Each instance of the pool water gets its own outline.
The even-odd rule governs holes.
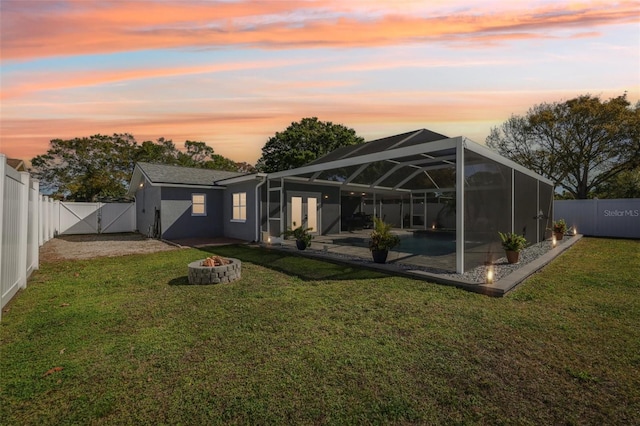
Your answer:
[[[401,242],[400,246],[395,248],[394,250],[417,255],[432,256],[439,256],[456,253],[456,236],[455,232],[414,232],[414,233],[400,236]]]
[[[400,235],[401,245],[393,250],[416,255],[433,256],[439,256],[456,253],[456,245],[455,240],[456,236],[455,232],[424,231],[426,232],[416,232]],[[356,246],[361,247],[368,247],[369,238],[353,237],[346,237],[332,240],[335,244]]]

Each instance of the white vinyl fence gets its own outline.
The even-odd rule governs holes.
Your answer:
[[[0,320],[2,314],[2,310],[20,288],[26,288],[28,276],[39,266],[38,247],[53,236],[52,231],[50,234],[43,231],[40,221],[42,198],[39,194],[39,185],[37,181],[31,179],[28,172],[18,172],[8,166],[4,155],[0,153],[0,301]]]
[[[610,237],[640,239],[640,199],[600,199],[578,200],[558,200],[554,202],[554,215],[556,219],[563,218],[569,227],[575,227],[579,233],[587,236]]]
[[[0,154],[0,320],[2,316],[2,310],[20,288],[26,288],[28,276],[39,267],[39,247],[55,236],[61,234],[85,234],[131,232],[136,231],[135,203],[72,203],[56,201],[39,193],[39,182],[30,178],[29,173],[16,171],[7,164],[5,155]]]
[[[63,235],[78,234],[112,233],[131,232],[136,231],[135,203],[63,202],[59,202],[55,209],[58,219],[58,232]]]

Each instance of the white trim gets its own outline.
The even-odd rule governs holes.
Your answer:
[[[456,152],[456,273],[464,273],[464,243],[465,239],[464,218],[465,214],[464,197],[464,193],[465,189],[464,185],[465,181],[464,170],[464,156],[465,142],[462,137],[456,140],[457,147]]]
[[[240,183],[253,180],[258,180],[263,179],[267,177],[267,173],[252,173],[254,174],[249,174],[236,177],[221,179],[215,181],[215,184],[227,185],[232,184]]]
[[[448,149],[452,149],[456,147],[456,141],[462,137],[456,138],[449,138],[402,148],[392,149],[360,156],[347,158],[324,163],[316,164],[270,174],[269,178],[278,178],[316,172],[318,171],[375,162],[385,160],[405,157],[413,155],[423,154]]]
[[[517,170],[522,173],[541,181],[545,182],[553,187],[554,185],[552,181],[532,171],[517,163],[502,156],[496,152],[467,138],[463,138],[466,144],[466,148],[476,153],[513,169]]]

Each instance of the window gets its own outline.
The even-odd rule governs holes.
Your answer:
[[[192,216],[206,216],[206,194],[192,194]]]
[[[233,206],[232,221],[239,221],[246,222],[246,192],[242,192],[240,193],[233,193]]]

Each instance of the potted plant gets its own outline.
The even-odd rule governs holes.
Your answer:
[[[503,249],[505,250],[507,259],[510,264],[518,263],[519,259],[519,255],[521,250],[526,247],[527,241],[524,236],[510,232],[504,233],[499,232],[499,234],[502,244]]]
[[[293,237],[296,241],[296,245],[299,250],[304,250],[311,245],[311,241],[314,237],[309,232],[314,228],[305,228],[302,226],[293,229],[289,229],[283,232],[284,237]],[[295,228],[295,221],[293,225]]]
[[[372,253],[373,259],[375,263],[385,263],[389,250],[392,249],[400,244],[400,238],[396,235],[391,233],[392,225],[384,222],[381,218],[373,217],[373,230],[370,235],[369,247]]]
[[[552,229],[554,234],[556,238],[556,240],[560,240],[563,239],[564,234],[566,233],[567,227],[566,223],[564,219],[559,219],[558,221],[554,221]]]

